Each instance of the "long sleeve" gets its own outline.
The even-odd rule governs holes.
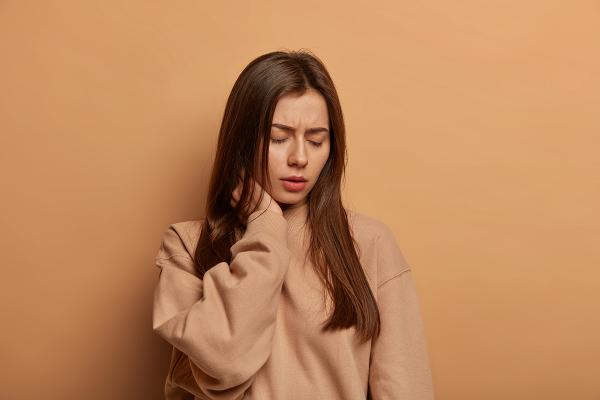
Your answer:
[[[381,279],[378,285],[377,298],[381,321],[381,334],[372,341],[369,375],[369,386],[372,400],[434,400],[434,390],[428,352],[419,301],[411,270],[399,248],[391,231],[386,227],[379,239],[378,256],[378,267]]]
[[[185,398],[177,388],[177,384],[202,399],[241,399],[244,393],[251,385],[257,372],[270,356],[277,311],[282,286],[291,255],[287,245],[287,220],[281,215],[268,210],[251,213],[244,235],[231,246],[232,263],[220,262],[207,271],[201,280],[195,271],[193,258],[180,232],[172,224],[164,233],[160,249],[156,259],[156,266],[160,268],[159,279],[154,295],[153,318],[153,330],[165,340],[173,345],[172,360],[165,390],[173,392],[172,398]]]

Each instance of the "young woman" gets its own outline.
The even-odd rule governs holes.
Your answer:
[[[348,400],[430,400],[434,398],[431,372],[418,299],[411,270],[386,223],[343,207],[340,189],[346,161],[346,140],[342,109],[332,80],[323,63],[309,51],[274,52],[257,57],[243,70],[234,85],[225,107],[207,198],[204,219],[173,223],[165,230],[155,264],[160,270],[154,300],[152,329],[172,346],[172,356],[165,384],[165,399]]]

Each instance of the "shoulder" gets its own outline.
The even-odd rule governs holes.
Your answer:
[[[169,224],[162,234],[160,247],[156,258],[169,258],[177,256],[188,256],[194,259],[194,254],[204,221],[204,219],[192,220],[174,222]]]
[[[347,210],[350,224],[354,232],[358,236],[373,237],[377,237],[384,231],[388,229],[386,224],[381,220],[356,210],[348,209]]]
[[[362,251],[365,252],[364,257],[371,269],[376,269],[372,272],[376,277],[377,287],[388,280],[410,269],[410,267],[399,244],[394,232],[387,223],[375,217],[353,210],[348,210],[349,222],[352,229],[354,237]]]
[[[378,218],[353,210],[348,210],[349,221],[350,225],[357,240],[363,243],[372,242],[373,245],[378,246],[383,242],[387,243],[392,242],[396,243],[396,237],[389,225]]]

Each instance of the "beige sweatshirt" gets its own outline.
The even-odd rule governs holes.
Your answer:
[[[418,298],[411,270],[397,244],[393,233],[382,221],[348,209],[350,224],[362,253],[360,260],[378,304],[381,320],[381,335],[361,345],[355,336],[355,327],[321,334],[320,326],[333,306],[311,264],[304,262],[308,240],[304,239],[307,205],[285,210],[283,216],[270,210],[255,212],[250,216],[245,233],[231,248],[233,257],[231,263],[222,262],[214,266],[200,279],[194,269],[193,255],[203,220],[185,221],[171,224],[164,233],[155,262],[160,271],[154,294],[153,330],[172,346],[172,355],[164,389],[166,399],[277,400],[365,400],[369,389],[372,400],[434,400],[432,377]]]

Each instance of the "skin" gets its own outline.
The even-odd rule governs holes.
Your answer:
[[[269,152],[269,177],[272,189],[270,196],[284,209],[304,204],[310,191],[315,184],[329,156],[330,146],[329,119],[327,105],[323,96],[317,91],[309,88],[303,95],[289,94],[284,96],[278,101],[273,116]],[[303,190],[296,192],[289,191],[284,187],[282,179],[291,175],[302,175],[307,181]]]
[[[330,144],[329,119],[327,105],[323,96],[317,91],[311,88],[301,95],[293,93],[282,96],[277,103],[273,116],[269,147],[269,178],[272,189],[269,193],[265,193],[260,209],[267,208],[279,213],[287,209],[299,206],[306,203],[308,195],[315,184],[329,156]],[[282,179],[291,175],[302,176],[307,180],[303,189],[296,192],[290,191],[285,188]],[[233,193],[232,205],[239,199],[240,186]],[[255,181],[261,191],[261,186]]]

